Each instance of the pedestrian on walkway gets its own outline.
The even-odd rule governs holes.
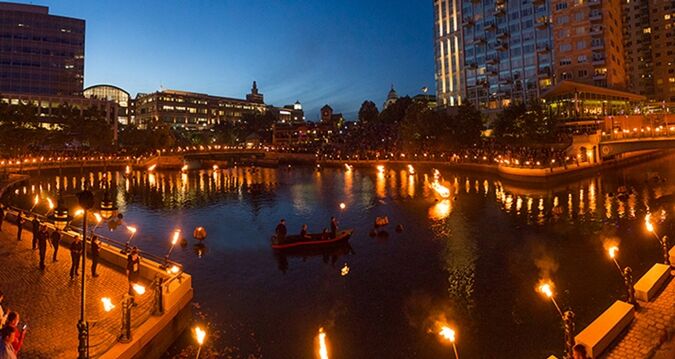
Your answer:
[[[81,239],[77,234],[73,240],[70,246],[71,261],[70,276],[70,280],[74,279],[74,277],[79,275],[78,271],[80,259],[82,252],[82,248],[83,248]]]
[[[21,239],[22,230],[24,221],[23,216],[23,211],[19,211],[17,215],[16,226],[17,224],[17,240],[20,241]]]
[[[140,277],[140,258],[137,247],[133,247],[130,252],[127,258],[127,264],[126,271],[128,279],[129,288],[128,293],[131,297],[131,301],[135,306],[134,299],[134,294],[133,285],[139,281]]]
[[[15,333],[14,329],[9,327],[4,327],[0,332],[0,359],[17,359],[16,354],[12,345],[15,339]]]
[[[0,328],[4,327],[5,323],[6,323],[7,317],[9,313],[5,311],[2,305],[2,303],[4,300],[4,294],[1,290],[0,293]]]
[[[53,262],[57,262],[58,261],[57,256],[58,251],[61,237],[60,232],[55,228],[52,232],[50,237],[53,250]]]
[[[47,245],[49,234],[45,225],[42,225],[38,234],[38,245],[40,262],[39,266],[40,270],[45,270],[45,260],[47,248]]]
[[[92,277],[98,277],[97,271],[97,267],[99,258],[100,247],[101,243],[100,239],[95,235],[92,237],[91,246],[91,252],[92,264],[91,269]]]
[[[0,232],[2,232],[2,226],[4,222],[5,214],[4,206],[1,203],[0,205]]]
[[[40,222],[37,217],[36,215],[35,215],[32,221],[32,234],[33,232],[32,248],[33,250],[37,249],[37,244],[39,235],[40,227]]]
[[[27,331],[27,325],[24,325],[23,330],[19,331],[18,326],[20,319],[19,315],[16,311],[12,311],[8,314],[6,326],[9,328],[12,328],[15,334],[14,338],[11,344],[13,348],[15,353],[18,354],[23,344]]]

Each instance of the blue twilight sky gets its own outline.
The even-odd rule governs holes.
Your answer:
[[[433,32],[433,8],[431,0],[160,0],[145,1],[133,0],[34,0],[32,4],[49,6],[52,14],[86,19],[85,86],[107,82],[125,89],[134,96],[138,92],[152,92],[164,87],[231,97],[243,98],[249,90],[253,79],[257,81],[266,103],[279,106],[292,103],[298,98],[305,107],[307,119],[318,119],[318,109],[326,103],[353,120],[364,99],[373,99],[380,109],[392,82],[400,95],[420,93],[423,86],[434,88]]]

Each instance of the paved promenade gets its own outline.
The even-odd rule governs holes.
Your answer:
[[[71,262],[69,249],[61,245],[58,254],[58,262],[52,262],[53,249],[48,244],[46,264],[46,268],[43,272],[38,269],[39,259],[38,251],[31,250],[32,232],[24,226],[22,240],[17,242],[15,226],[5,221],[0,234],[0,288],[5,294],[5,302],[3,307],[18,311],[22,322],[28,322],[28,332],[20,353],[22,358],[42,358],[49,359],[66,358],[71,359],[77,357],[78,338],[76,325],[79,318],[80,289],[81,276],[70,281],[69,270]],[[88,259],[88,266],[84,272],[87,276],[87,317],[90,324],[90,354],[93,359],[108,350],[114,343],[121,330],[121,300],[128,287],[125,274],[105,266],[99,263],[98,270],[99,277],[92,279],[90,267],[91,263]],[[132,323],[134,327],[140,325],[150,314],[153,302],[152,291],[149,287],[147,292],[136,301],[140,304],[132,310]],[[101,297],[110,297],[116,306],[112,312],[103,312]],[[80,276],[84,273],[80,267]]]
[[[647,303],[639,302],[640,307],[636,312],[635,319],[623,337],[606,355],[606,359],[622,359],[651,358],[663,343],[663,349],[659,352],[658,356],[667,355],[662,358],[675,358],[675,355],[669,356],[675,352],[673,347],[668,348],[668,345],[672,345],[672,339],[675,332],[675,280],[671,279],[669,283],[658,296],[654,301]],[[666,342],[670,334],[670,343]]]

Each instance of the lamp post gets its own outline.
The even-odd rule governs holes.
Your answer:
[[[651,222],[651,214],[648,213],[645,217],[645,224],[648,231],[652,233],[659,242],[661,246],[663,254],[664,260],[664,264],[669,266],[671,265],[669,257],[668,248],[668,237],[666,236],[660,237],[655,230],[654,226]]]
[[[197,341],[198,345],[198,350],[196,355],[196,359],[198,359],[200,355],[202,347],[203,344],[206,336],[206,332],[199,326],[198,326],[194,329],[195,333],[195,337]]]
[[[568,310],[563,313],[555,300],[553,291],[552,287],[552,283],[543,283],[537,287],[538,291],[551,300],[559,314],[563,322],[565,341],[565,350],[564,359],[571,359],[573,354],[573,348],[575,344],[574,334],[575,328],[574,322],[573,320],[575,315],[572,311]]]
[[[80,316],[80,318],[77,325],[79,342],[78,347],[78,359],[89,359],[89,347],[88,342],[89,336],[88,329],[88,323],[85,316],[85,285],[86,271],[84,270],[86,267],[86,243],[87,211],[93,207],[94,207],[94,196],[92,192],[88,190],[85,190],[77,194],[78,202],[84,212],[82,225],[83,227],[83,247],[81,268],[83,269],[81,280]]]
[[[446,326],[443,326],[440,331],[439,334],[442,338],[450,342],[451,342],[453,348],[455,359],[459,359],[458,352],[455,342],[456,340],[456,332],[452,329]]]
[[[627,266],[622,270],[616,258],[617,253],[619,249],[617,246],[613,246],[608,249],[608,253],[610,257],[614,262],[620,274],[624,280],[624,283],[626,287],[627,299],[628,302],[634,305],[638,304],[637,303],[635,297],[635,292],[632,281],[632,269]]]
[[[131,333],[131,309],[133,306],[132,296],[127,293],[126,292],[121,302],[122,307],[121,324],[121,333],[118,339],[119,342],[126,343],[130,342],[132,338]],[[100,299],[106,312],[110,312],[116,307],[108,296]],[[145,287],[139,284],[133,284],[132,287],[135,292],[139,295],[143,295],[145,292]]]

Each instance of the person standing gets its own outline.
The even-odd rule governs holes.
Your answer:
[[[6,327],[12,329],[15,335],[13,340],[11,344],[15,353],[18,354],[23,344],[27,331],[27,327],[25,324],[22,331],[19,331],[18,326],[20,319],[19,315],[16,311],[11,311],[8,315],[6,325]]]
[[[53,262],[58,262],[57,255],[60,243],[61,236],[59,231],[55,228],[52,232],[50,237],[52,248],[53,246]]]
[[[4,327],[0,332],[0,359],[17,359],[16,353],[12,344],[14,342],[16,334],[13,328],[8,327]]]
[[[4,220],[5,214],[4,205],[3,207],[0,203],[0,232],[2,232],[2,227]]]
[[[32,222],[32,231],[33,235],[32,244],[32,248],[33,250],[37,249],[37,244],[40,231],[40,223],[36,215],[34,215]]]
[[[16,226],[17,224],[17,240],[20,241],[21,239],[23,225],[24,221],[23,216],[23,211],[19,211],[17,215]]]
[[[91,252],[92,264],[91,269],[92,277],[98,277],[97,271],[97,267],[99,258],[100,247],[101,243],[99,239],[95,234],[92,238],[91,245]]]
[[[336,238],[337,234],[338,227],[336,218],[333,216],[332,218],[331,216],[331,221],[330,225],[331,231],[331,238]]]
[[[140,277],[140,258],[137,247],[133,247],[130,252],[127,258],[127,262],[126,273],[128,278],[128,282],[129,286],[128,293],[131,297],[131,301],[135,306],[134,299],[134,294],[133,285],[139,281]]]
[[[78,271],[80,259],[82,252],[82,242],[79,236],[76,235],[73,241],[70,246],[71,262],[70,275],[71,281],[74,277],[79,275]]]
[[[279,243],[283,243],[287,234],[287,228],[285,224],[285,219],[281,219],[275,230],[278,242]]]
[[[47,245],[49,234],[45,225],[42,225],[38,234],[38,245],[40,262],[39,266],[40,270],[45,270],[45,260],[47,248]]]

